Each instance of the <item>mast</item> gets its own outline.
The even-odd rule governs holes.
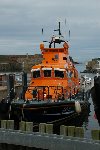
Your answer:
[[[61,34],[60,25],[60,21],[59,24],[59,28],[53,31],[58,31],[59,33],[59,38]]]
[[[59,27],[58,32],[59,30],[59,37],[61,35],[60,26],[60,21],[59,23]]]

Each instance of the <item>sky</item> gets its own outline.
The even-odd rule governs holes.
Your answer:
[[[54,34],[54,29],[58,29],[58,23],[60,20],[61,24],[61,31],[66,40],[69,40],[68,33],[69,29],[70,31],[70,37],[69,46],[70,44],[69,52],[70,54],[74,59],[79,61],[84,60],[88,60],[96,57],[100,57],[100,0],[83,0],[85,1],[77,0],[0,0],[0,55],[18,55],[27,54],[27,53],[32,55],[37,53],[40,54],[39,45],[43,40],[47,40],[49,41],[51,36]],[[42,27],[44,31],[42,36]],[[66,24],[65,22],[66,19]]]

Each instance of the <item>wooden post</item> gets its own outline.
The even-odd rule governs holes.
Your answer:
[[[26,122],[22,121],[19,123],[19,130],[24,131],[26,131]]]
[[[53,134],[53,124],[46,124],[46,133],[51,134]]]
[[[22,79],[22,83],[23,89],[22,94],[22,98],[25,99],[25,93],[27,89],[27,74],[26,71],[25,73],[23,69]]]
[[[6,77],[8,78],[7,81],[7,87],[9,96],[10,102],[15,98],[14,87],[14,76],[15,78],[14,74],[10,74]]]
[[[26,122],[26,131],[34,132],[33,131],[33,122]]]
[[[84,138],[84,129],[81,127],[76,127],[75,130],[75,136],[77,137]]]
[[[13,129],[14,131],[14,120],[7,120],[7,129]]]
[[[1,128],[2,128],[6,129],[7,127],[7,120],[1,120]]]
[[[42,133],[46,133],[46,123],[40,123],[39,126],[39,132]]]
[[[92,139],[95,140],[100,140],[100,130],[92,130],[91,133]]]
[[[70,136],[74,137],[75,135],[75,126],[68,126],[68,136]]]
[[[60,128],[60,135],[62,135],[67,136],[68,132],[68,127],[64,125],[61,125]]]

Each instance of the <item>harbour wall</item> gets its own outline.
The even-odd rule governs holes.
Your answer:
[[[76,150],[74,149],[80,150],[81,147],[81,150],[89,150],[87,149],[95,150],[99,150],[100,148],[100,130],[92,130],[91,133],[92,139],[85,139],[84,136],[84,129],[81,127],[69,126],[61,125],[60,128],[60,135],[54,134],[53,133],[53,124],[40,123],[39,126],[39,130],[38,132],[34,132],[33,129],[33,122],[27,122],[21,121],[19,125],[19,129],[18,130],[14,130],[14,121],[12,120],[1,120],[0,137],[0,144],[4,144],[2,143],[9,144],[25,146],[32,148],[32,147],[44,149],[55,150],[61,149],[62,150]]]

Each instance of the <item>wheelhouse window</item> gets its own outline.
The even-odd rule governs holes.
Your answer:
[[[44,77],[51,77],[51,70],[44,70]]]
[[[32,77],[35,78],[39,78],[40,76],[40,69],[33,69],[31,70],[32,74]]]
[[[51,77],[51,74],[52,68],[42,68],[44,75],[44,77]]]
[[[65,78],[64,77],[64,70],[62,69],[55,69],[54,74],[55,72],[55,77]]]
[[[40,77],[40,71],[34,71],[33,74],[33,78],[37,78]]]

